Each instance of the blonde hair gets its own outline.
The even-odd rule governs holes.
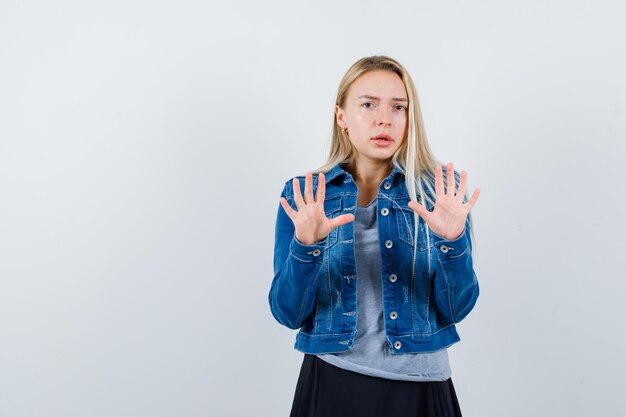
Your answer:
[[[434,168],[442,163],[435,157],[428,144],[416,89],[413,81],[407,70],[395,60],[386,56],[371,56],[362,58],[353,64],[342,78],[338,90],[335,104],[343,109],[351,86],[357,78],[369,71],[390,71],[398,75],[404,84],[408,99],[408,124],[405,137],[401,145],[391,158],[391,164],[405,173],[405,183],[411,200],[417,201],[417,190],[419,190],[421,204],[427,208],[426,202],[434,206],[436,196],[434,188]],[[313,171],[326,173],[339,163],[353,164],[356,152],[347,135],[337,122],[334,112],[331,146],[327,162],[319,168]],[[414,247],[413,260],[415,263],[415,252],[417,247],[419,216],[414,212]],[[475,252],[472,216],[468,214],[472,247],[472,251]],[[430,264],[430,234],[426,233],[429,254],[428,258]],[[455,173],[455,188],[459,183],[459,176]],[[444,172],[444,190],[446,186],[447,172]],[[464,202],[468,201],[467,192],[464,196]],[[424,193],[424,186],[428,189],[429,193]],[[427,232],[429,227],[425,222]]]

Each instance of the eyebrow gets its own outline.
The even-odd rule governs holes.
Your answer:
[[[357,97],[360,99],[366,99],[375,100],[379,101],[380,99],[379,97],[368,95],[364,95]],[[402,102],[408,102],[408,100],[404,98],[394,98],[391,100],[395,101]]]

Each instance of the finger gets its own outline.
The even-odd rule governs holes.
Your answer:
[[[311,171],[306,173],[305,181],[305,185],[304,198],[306,203],[309,204],[314,202],[313,194],[312,187],[313,189],[312,182],[312,175]]]
[[[413,200],[408,203],[408,206],[420,216],[424,221],[428,221],[431,215],[431,213],[421,204]]]
[[[355,217],[354,214],[344,214],[331,219],[329,219],[331,226],[333,229],[347,223],[354,221]]]
[[[461,171],[460,176],[459,187],[457,193],[458,200],[462,202],[464,198],[466,190],[467,171]]]
[[[477,188],[472,195],[472,196],[467,204],[468,208],[468,211],[472,209],[476,202],[478,198],[480,193],[480,189],[478,188]]]
[[[317,193],[315,201],[318,202],[324,202],[325,198],[325,178],[324,174],[320,172],[318,175],[318,182]]]
[[[444,194],[443,182],[442,175],[442,167],[441,165],[437,165],[435,169],[435,192],[437,197]]]
[[[297,177],[293,179],[294,199],[294,201],[298,210],[302,209],[304,205],[304,203],[301,192],[300,184],[298,179]]]
[[[453,163],[449,162],[446,167],[447,190],[447,194],[453,197],[456,190],[454,174]]]
[[[291,208],[287,201],[284,197],[281,197],[280,199],[280,203],[283,208],[288,216],[293,220],[294,217],[297,212]]]

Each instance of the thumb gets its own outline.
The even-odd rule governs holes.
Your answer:
[[[412,209],[425,221],[429,218],[431,213],[427,210],[425,209],[423,205],[415,201],[409,201],[408,206]]]
[[[349,222],[354,221],[355,217],[354,214],[344,214],[329,220],[333,229]]]

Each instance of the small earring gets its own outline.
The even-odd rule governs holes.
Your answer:
[[[346,127],[342,129],[344,130],[343,131],[346,136],[349,137],[348,130],[348,128]]]

